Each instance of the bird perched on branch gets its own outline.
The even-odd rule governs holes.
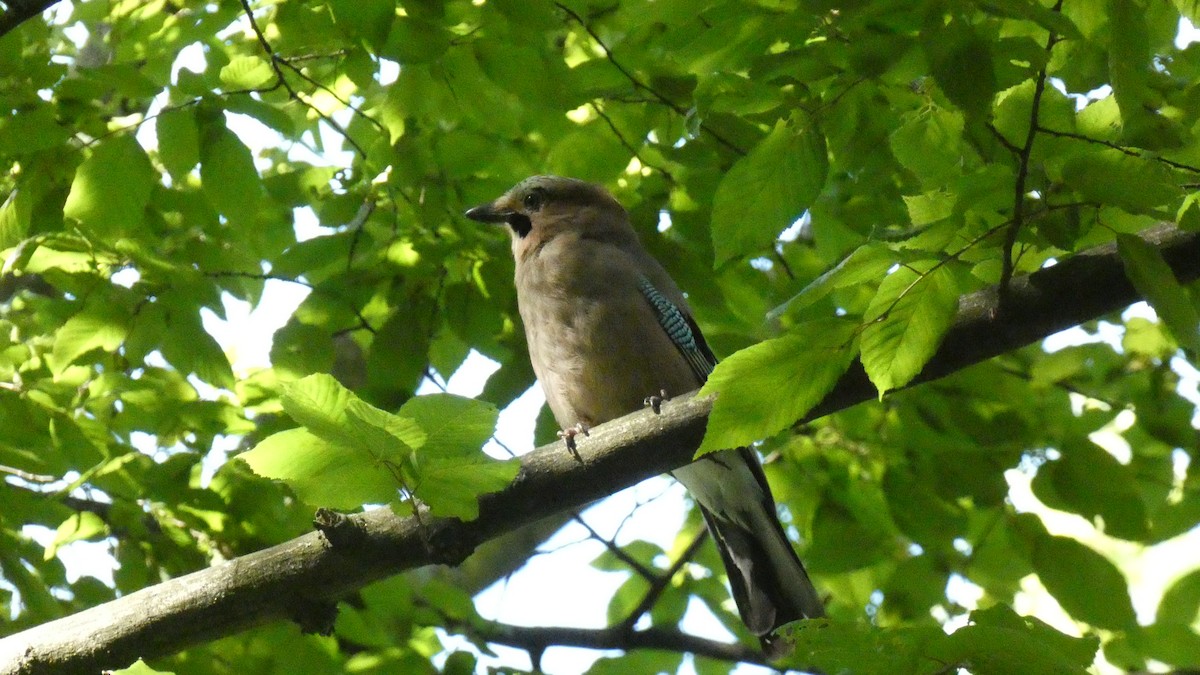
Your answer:
[[[516,264],[515,281],[532,364],[569,446],[574,448],[574,434],[637,410],[658,394],[680,395],[701,386],[717,362],[696,325],[684,296],[662,266],[642,247],[625,210],[603,187],[578,180],[553,176],[537,176],[524,180],[494,201],[468,210],[465,216],[477,221],[508,224]],[[756,454],[746,447],[711,454],[672,472],[698,503],[723,560],[739,612],[747,627],[759,636],[769,657],[786,654],[787,645],[772,636],[773,629],[793,620],[824,616],[822,603],[778,521],[774,502]]]

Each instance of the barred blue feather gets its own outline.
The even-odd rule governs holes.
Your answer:
[[[705,381],[715,366],[715,359],[707,346],[702,341],[697,339],[697,332],[692,321],[672,302],[658,291],[648,279],[642,276],[637,287],[654,309],[659,323],[687,361],[692,370],[701,382]]]

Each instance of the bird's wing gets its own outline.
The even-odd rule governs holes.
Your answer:
[[[692,317],[687,314],[661,292],[647,278],[641,277],[637,287],[653,309],[660,325],[684,358],[700,383],[705,381],[716,365],[716,359]]]
[[[739,612],[747,626],[761,638],[765,649],[774,659],[787,652],[788,644],[771,636],[774,629],[793,620],[825,616],[823,604],[777,518],[775,504],[758,458],[749,447],[741,447],[712,454],[672,472],[688,489],[698,503],[723,560]],[[639,280],[638,288],[654,310],[660,325],[670,338],[700,382],[704,382],[715,366],[716,360],[692,318],[644,277]]]

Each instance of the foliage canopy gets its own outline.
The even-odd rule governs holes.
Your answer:
[[[1131,550],[1188,535],[1200,520],[1194,366],[1200,347],[1197,296],[1136,233],[1162,221],[1200,230],[1200,46],[1176,46],[1181,18],[1200,20],[1195,3],[1124,0],[871,1],[293,0],[285,2],[82,0],[26,21],[0,38],[0,247],[5,256],[0,288],[0,596],[9,634],[306,531],[313,507],[424,501],[439,515],[474,518],[477,495],[503,488],[517,468],[479,453],[501,409],[534,384],[515,310],[507,236],[458,215],[530,174],[557,173],[605,183],[630,210],[644,241],[688,292],[702,328],[723,362],[705,390],[719,393],[704,449],[762,441],[769,475],[811,572],[829,596],[830,625],[798,627],[798,665],[845,672],[1053,673],[1200,665],[1200,568],[1180,563],[1152,612],[1130,599]],[[583,642],[579,634],[505,630],[476,616],[469,588],[435,575],[403,575],[365,588],[342,605],[332,636],[305,636],[283,623],[238,634],[150,664],[172,672],[468,672],[472,653],[444,654],[438,630],[531,648]],[[920,388],[901,390],[930,360],[965,294],[1112,240],[1155,315],[1125,314],[1083,327],[1084,343],[1051,351],[1032,345]],[[611,624],[673,630],[693,597],[745,642],[711,549],[692,545],[702,526],[693,516],[671,548],[640,540],[594,564],[630,575],[609,610]],[[226,298],[259,304],[268,283],[298,284],[310,292],[274,337],[269,366],[237,370],[201,317],[226,317]],[[882,400],[793,427],[858,356]],[[477,402],[446,395],[413,397],[423,380],[453,374],[473,350],[501,364]],[[678,641],[597,661],[592,672],[674,671],[700,642]],[[57,552],[75,540],[106,541],[118,564],[111,587],[87,575],[70,581]],[[1024,617],[1010,609],[1016,595],[1056,600],[1058,609]],[[966,582],[980,595],[976,608],[948,589]],[[1048,510],[1010,496],[1025,484]],[[695,669],[715,673],[728,664],[696,656]],[[32,525],[56,532],[48,546],[31,539]]]

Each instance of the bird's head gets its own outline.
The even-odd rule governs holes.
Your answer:
[[[575,179],[556,176],[533,176],[520,182],[494,201],[477,206],[466,211],[466,217],[480,222],[506,223],[512,232],[514,252],[519,260],[525,251],[539,249],[555,237],[565,234],[573,234],[579,237],[602,240],[625,241],[634,236],[624,209],[609,192],[599,185]]]

